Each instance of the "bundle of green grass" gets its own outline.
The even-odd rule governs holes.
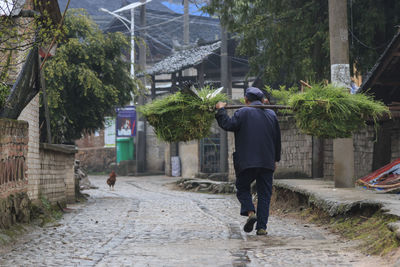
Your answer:
[[[366,126],[366,121],[370,120],[375,122],[375,126],[377,125],[376,120],[385,114],[390,114],[389,110],[382,102],[376,101],[370,96],[361,93],[357,94],[350,94],[346,88],[336,87],[330,84],[326,86],[317,84],[300,93],[293,93],[293,90],[271,90],[272,95],[280,99],[282,104],[288,104],[294,112],[294,116],[298,127],[303,133],[319,137],[328,138],[346,138],[352,136],[353,133]]]
[[[213,89],[205,88],[198,92],[198,97],[186,93],[178,92],[161,99],[155,100],[150,103],[138,108],[138,110],[147,120],[154,130],[158,138],[167,142],[171,142],[188,141],[207,137],[210,133],[211,126],[214,119],[214,107],[217,102],[226,100],[226,95],[222,94],[211,96]]]

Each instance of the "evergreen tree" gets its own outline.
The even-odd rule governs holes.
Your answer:
[[[83,10],[69,10],[65,22],[66,38],[60,43],[55,56],[49,60],[45,66],[45,73],[53,142],[57,143],[70,142],[81,137],[83,133],[90,133],[104,126],[104,117],[113,114],[115,106],[121,106],[129,102],[132,93],[138,86],[138,82],[130,77],[129,70],[129,63],[123,60],[123,50],[129,49],[129,44],[125,36],[121,33],[112,33],[104,34]]]
[[[328,0],[255,0],[251,1],[241,0],[210,0],[208,6],[204,8],[208,13],[220,16],[221,20],[229,29],[232,33],[236,33],[240,43],[238,50],[239,54],[249,56],[252,74],[257,75],[261,74],[266,83],[274,86],[280,84],[291,85],[300,79],[319,82],[330,77]],[[369,70],[382,52],[397,30],[395,26],[399,24],[400,2],[393,0],[349,0],[349,29],[350,51],[352,62],[356,64],[358,71],[365,73]]]

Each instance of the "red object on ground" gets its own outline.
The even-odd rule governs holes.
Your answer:
[[[364,186],[368,188],[373,188],[378,190],[387,192],[400,191],[400,158],[399,158],[366,176],[358,180],[357,183]]]

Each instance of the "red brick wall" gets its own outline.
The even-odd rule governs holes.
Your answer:
[[[24,121],[20,121],[5,119],[0,119],[0,198],[5,198],[14,193],[27,191],[27,187],[26,170],[27,170],[26,159],[28,151],[28,123]]]
[[[105,144],[104,143],[104,130],[100,130],[98,136],[95,136],[95,134],[85,135],[80,139],[76,141],[76,145],[80,148],[86,148],[99,147],[103,148]]]

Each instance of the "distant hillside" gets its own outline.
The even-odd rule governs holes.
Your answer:
[[[115,10],[121,7],[134,2],[138,2],[138,0],[130,1],[124,0],[71,0],[69,8],[82,8],[86,10],[92,17],[95,22],[103,29],[110,23],[113,18],[112,16],[106,13],[99,11],[99,8],[104,8],[111,11]],[[179,13],[183,7],[179,8],[182,4],[183,0],[154,0],[145,6],[147,10],[153,10],[165,12],[175,13]],[[68,1],[69,0],[58,0],[61,11],[62,10],[63,12]],[[204,0],[197,0],[198,4]],[[166,6],[170,7],[177,10],[172,10]],[[165,4],[161,3],[165,1]]]

